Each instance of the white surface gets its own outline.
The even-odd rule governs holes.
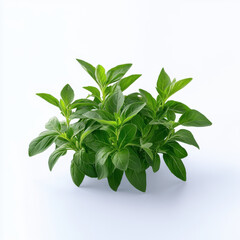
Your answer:
[[[0,240],[9,240],[82,239],[86,240],[101,239],[166,239],[203,240],[217,239],[240,240],[239,228],[240,216],[240,173],[239,142],[240,128],[238,123],[240,115],[239,79],[240,49],[239,16],[240,1],[106,1],[36,1],[4,0],[1,7],[1,56],[1,109],[1,148],[0,177],[1,211]],[[86,92],[80,88],[93,83],[74,58],[81,58],[95,65],[99,63],[109,68],[117,64],[133,62],[131,72],[144,74],[128,92],[144,88],[156,95],[154,88],[159,71],[163,66],[172,78],[194,77],[194,82],[173,97],[206,114],[213,123],[213,127],[192,129],[201,148],[200,152],[188,145],[189,157],[184,161],[187,169],[188,181],[184,183],[174,177],[162,162],[160,171],[156,174],[148,173],[147,193],[141,193],[131,187],[125,177],[117,193],[110,190],[105,181],[86,178],[80,188],[75,187],[71,181],[69,170],[71,154],[59,160],[53,172],[49,172],[47,164],[48,156],[51,151],[29,158],[27,154],[28,143],[44,128],[45,122],[53,115],[59,116],[57,110],[33,94],[37,92],[49,92],[58,97],[61,89],[68,82],[74,89],[77,97],[86,96]]]

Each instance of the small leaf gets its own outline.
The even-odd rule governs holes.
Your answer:
[[[87,71],[90,76],[97,82],[96,80],[95,73],[95,67],[94,67],[90,64],[82,60],[78,59],[76,59],[81,65],[85,71]]]
[[[62,145],[53,152],[50,156],[48,162],[49,168],[51,172],[53,168],[58,159],[62,156],[66,154],[67,150],[67,148],[68,144],[63,144],[65,145]]]
[[[125,173],[128,180],[135,188],[143,192],[147,191],[146,190],[146,174],[145,170],[143,171],[137,172],[133,170],[129,169],[127,169]]]
[[[145,104],[146,103],[137,102],[135,103],[130,104],[125,107],[124,108],[122,111],[121,116],[122,116],[124,120],[123,119],[123,123],[125,123],[130,120],[135,116],[144,108]]]
[[[46,131],[42,133],[38,136],[38,137],[32,140],[29,146],[29,151],[28,149],[29,156],[33,156],[40,153],[44,151],[49,147],[50,147],[58,135],[58,133],[54,131]]]
[[[157,103],[155,99],[154,99],[150,93],[142,89],[139,89],[139,91],[142,96],[146,102],[147,105],[154,113],[157,105]]]
[[[172,86],[170,92],[168,96],[169,97],[186,86],[188,83],[192,81],[192,78],[188,78],[186,79],[180,80],[172,84],[174,85]]]
[[[109,96],[106,101],[105,106],[107,110],[111,113],[118,113],[120,110],[124,102],[124,97],[121,90],[119,86],[118,85],[112,95]]]
[[[66,85],[65,85],[61,92],[61,96],[65,104],[68,105],[73,101],[74,97],[74,92],[73,90],[69,84],[68,84]]]
[[[125,125],[121,128],[118,140],[118,144],[119,148],[123,148],[126,144],[130,143],[134,138],[136,134],[137,129],[135,125],[133,124],[127,124]]]
[[[169,121],[175,121],[176,117],[176,114],[173,112],[175,111],[169,110],[167,112],[167,117]]]
[[[96,107],[99,105],[95,103],[97,102],[92,101],[88,99],[79,99],[77,100],[76,100],[70,105],[71,109],[77,108],[80,107]]]
[[[175,156],[182,159],[183,158],[187,157],[188,153],[187,155],[187,152],[178,142],[174,141],[172,142],[168,142],[166,145],[166,147],[170,147],[170,150],[171,148]],[[169,150],[167,149],[166,149],[167,151]]]
[[[186,181],[186,170],[183,163],[182,163],[181,159],[173,155],[165,154],[163,154],[163,157],[166,164],[169,169],[175,176],[184,181]]]
[[[100,96],[100,92],[96,87],[90,86],[85,86],[87,87],[82,87],[92,93],[92,95],[100,100],[101,100]]]
[[[94,125],[89,126],[86,130],[83,130],[85,131],[81,134],[80,141],[80,145],[82,142],[85,138],[87,136],[100,127],[100,125],[96,124]]]
[[[182,114],[191,109],[184,104],[183,103],[171,100],[169,101],[165,103],[165,107],[169,109],[170,110],[175,111],[173,112],[178,113]]]
[[[136,75],[131,75],[127,77],[121,79],[118,84],[119,84],[120,87],[122,92],[125,90],[133,83],[142,75],[140,74],[134,74]]]
[[[107,82],[108,84],[113,83],[121,79],[126,73],[130,68],[133,65],[131,64],[122,64],[124,65],[119,65],[111,69],[107,72]]]
[[[154,173],[158,171],[160,167],[160,158],[159,154],[155,154],[153,159],[153,163],[152,168]]]
[[[42,98],[51,104],[55,106],[59,107],[59,102],[56,98],[49,94],[43,93],[37,93],[36,95],[40,96]]]
[[[181,125],[186,126],[200,127],[204,127],[212,125],[212,123],[202,114],[196,110],[190,110],[186,112],[180,117],[179,122]]]
[[[129,154],[129,163],[128,168],[129,168],[136,171],[140,171],[142,170],[142,166],[141,161],[137,153],[130,147],[128,148]]]
[[[47,123],[46,122],[45,128],[49,130],[59,131],[58,132],[61,130],[61,125],[59,121],[56,117],[51,118]]]
[[[157,83],[157,90],[159,93],[162,99],[163,97],[164,99],[164,92],[171,83],[170,77],[167,74],[164,69],[163,67],[159,75]]]
[[[108,177],[108,181],[109,185],[110,186],[112,190],[117,191],[118,188],[121,182],[123,174],[123,171],[119,170],[120,169],[115,169],[113,173]]]
[[[72,179],[75,185],[79,187],[81,184],[83,180],[85,175],[79,170],[77,166],[72,159],[71,166],[70,170]]]
[[[191,132],[187,130],[183,129],[182,129],[178,131],[170,138],[171,141],[176,140],[174,141],[179,141],[187,144],[192,145],[198,148],[199,148],[199,146],[193,136]]]
[[[96,79],[100,86],[104,86],[106,82],[106,78],[105,69],[104,70],[103,66],[99,65],[97,65],[95,72]]]
[[[127,169],[129,162],[129,153],[128,149],[123,149],[121,150],[120,150],[116,152],[115,153],[112,158],[112,161],[115,167],[123,171],[125,171]]]

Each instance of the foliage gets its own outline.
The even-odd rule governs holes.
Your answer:
[[[110,188],[117,191],[124,173],[131,184],[140,191],[146,191],[146,170],[150,167],[155,173],[160,169],[160,153],[170,171],[181,180],[186,181],[186,170],[182,161],[188,154],[179,142],[191,145],[199,148],[198,144],[190,131],[183,129],[177,130],[179,126],[201,127],[210,126],[211,122],[202,114],[196,110],[190,108],[184,104],[173,100],[168,100],[172,95],[187,85],[193,79],[189,78],[177,81],[170,78],[163,68],[158,77],[156,89],[158,94],[155,99],[149,92],[142,89],[137,92],[124,96],[124,91],[142,75],[136,74],[124,77],[132,65],[128,64],[119,65],[106,72],[103,66],[99,65],[95,68],[90,64],[82,60],[76,59],[80,64],[93,79],[97,86],[87,86],[83,88],[91,93],[85,98],[74,100],[74,91],[68,83],[62,90],[60,100],[49,94],[41,93],[36,94],[59,109],[65,120],[61,122],[55,117],[51,118],[45,125],[46,129],[29,144],[29,156],[33,156],[44,151],[54,143],[55,149],[49,158],[48,164],[51,171],[58,160],[70,150],[75,151],[71,163],[70,170],[73,182],[79,187],[85,176],[101,179],[107,178]]]

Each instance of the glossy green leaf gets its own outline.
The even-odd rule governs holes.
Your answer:
[[[179,141],[187,144],[192,145],[198,148],[199,148],[199,146],[196,141],[191,132],[187,130],[183,129],[182,129],[178,131],[169,139],[172,141]]]
[[[129,168],[136,171],[140,171],[142,170],[142,166],[141,161],[137,153],[130,147],[128,147],[129,155],[129,161],[128,168]]]
[[[142,75],[140,74],[134,74],[136,75],[131,75],[127,77],[121,79],[118,83],[120,87],[122,92],[125,90],[133,83]]]
[[[180,117],[179,122],[181,125],[185,126],[202,127],[211,126],[212,124],[205,116],[196,110],[190,110],[186,112]]]
[[[123,174],[123,171],[119,170],[120,169],[115,169],[113,173],[108,177],[108,183],[112,190],[117,191],[118,188],[121,182]]]
[[[163,67],[159,75],[157,83],[157,90],[160,95],[163,99],[164,96],[163,95],[164,92],[171,83],[170,77],[167,74],[164,69]]]
[[[96,87],[90,86],[85,86],[87,87],[82,87],[92,93],[92,95],[100,100],[101,100],[100,96],[100,92]]]
[[[123,171],[125,171],[127,169],[129,162],[129,153],[128,149],[121,149],[123,150],[116,151],[113,156],[112,159],[112,161],[115,167]]]
[[[125,123],[132,119],[135,116],[144,108],[145,104],[146,103],[136,102],[138,103],[133,103],[126,106],[122,111],[121,115],[124,120],[123,119],[123,123]]]
[[[85,175],[80,171],[74,161],[72,159],[70,170],[72,179],[75,185],[79,187],[81,184],[83,180]]]
[[[59,147],[60,148],[55,149],[55,150],[50,156],[48,162],[49,167],[50,171],[52,170],[57,161],[61,156],[65,155],[67,151],[68,143],[66,144],[64,144]]]
[[[184,181],[186,181],[186,170],[184,165],[180,158],[176,157],[177,156],[167,154],[163,154],[163,158],[166,164],[169,169],[175,176]]]
[[[61,96],[65,104],[68,105],[73,101],[74,97],[74,92],[73,90],[69,84],[68,84],[66,85],[65,85],[61,92]]]
[[[99,65],[97,65],[95,72],[96,79],[100,86],[104,86],[106,82],[106,78],[105,69],[104,70],[103,66]]]
[[[150,93],[142,89],[139,89],[139,91],[142,96],[146,102],[147,106],[153,111],[155,112],[157,104],[156,100],[154,99]]]
[[[130,68],[133,65],[131,64],[122,64],[124,65],[119,65],[115,67],[110,69],[107,73],[107,82],[109,83],[113,83],[120,80],[126,73]]]
[[[50,147],[58,135],[58,133],[54,131],[46,131],[42,133],[38,136],[38,137],[32,140],[29,146],[28,152],[29,156],[33,156],[40,153],[44,151],[49,147]]]
[[[59,102],[56,98],[49,94],[43,93],[39,93],[35,94],[37,95],[45,100],[49,103],[55,106],[59,107]]]
[[[119,86],[117,86],[115,90],[107,99],[105,105],[106,109],[111,113],[118,113],[123,105],[124,101],[124,97],[121,90]]]
[[[160,158],[159,154],[155,154],[153,160],[153,165],[152,166],[153,172],[157,172],[160,168]]]
[[[170,92],[168,96],[169,97],[186,86],[188,83],[192,81],[192,78],[186,78],[188,79],[183,79],[176,82],[175,82],[171,88]]]
[[[120,132],[118,140],[118,144],[119,148],[123,148],[126,144],[130,143],[134,138],[136,134],[137,129],[135,125],[133,124],[127,124],[123,126],[120,130]]]
[[[169,102],[168,100],[165,104],[165,107],[169,109],[170,110],[175,111],[173,112],[178,113],[182,114],[191,109],[184,104],[183,103],[171,100]]]
[[[76,59],[81,65],[85,71],[87,71],[90,76],[97,82],[96,80],[95,73],[95,67],[94,67],[90,64],[82,60],[78,59]]]
[[[146,190],[146,174],[145,170],[143,171],[137,172],[131,169],[127,169],[125,173],[128,180],[135,188],[143,192],[147,191]]]
[[[181,158],[181,159],[186,157],[188,156],[187,152],[178,142],[174,141],[172,142],[168,142],[166,145],[167,148],[166,149],[167,153],[169,150],[173,152],[176,157]]]

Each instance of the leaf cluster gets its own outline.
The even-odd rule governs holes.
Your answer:
[[[156,89],[158,94],[155,99],[149,92],[142,89],[126,96],[123,92],[142,75],[138,74],[124,76],[133,64],[122,64],[110,69],[106,72],[103,66],[99,65],[95,67],[85,61],[77,59],[80,64],[92,78],[95,82],[95,86],[87,86],[83,88],[89,92],[88,97],[74,100],[74,91],[68,83],[62,90],[60,100],[47,93],[37,93],[37,95],[59,109],[64,120],[60,121],[56,116],[52,118],[45,124],[45,130],[29,144],[29,156],[33,156],[44,151],[54,143],[55,149],[50,156],[48,162],[51,171],[58,160],[70,150],[75,151],[71,163],[70,170],[73,182],[79,187],[85,176],[100,179],[106,178],[112,190],[117,191],[124,173],[131,184],[140,191],[146,191],[146,169],[151,167],[154,173],[159,170],[162,157],[169,170],[178,178],[186,182],[186,170],[182,160],[189,154],[180,143],[188,144],[200,148],[190,130],[176,128],[181,127],[201,127],[210,126],[211,122],[202,114],[180,102],[168,99],[188,84],[192,79],[188,78],[177,81],[175,79],[171,80],[163,68],[158,77]]]

